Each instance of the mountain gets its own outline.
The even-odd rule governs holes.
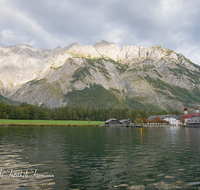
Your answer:
[[[20,105],[20,102],[17,101],[13,101],[9,99],[4,97],[5,96],[0,95],[0,102],[2,102],[9,105],[16,105],[14,106]]]
[[[44,104],[50,108],[64,106],[100,108],[117,107],[121,107],[135,109],[161,109],[170,110],[175,109],[182,110],[184,106],[192,109],[200,104],[200,99],[199,95],[200,89],[200,66],[193,63],[182,55],[170,50],[157,45],[150,48],[143,46],[124,46],[121,48],[115,43],[111,43],[103,41],[94,45],[88,45],[83,47],[76,43],[73,43],[63,48],[59,47],[52,50],[48,49],[41,50],[33,48],[27,45],[16,45],[4,48],[0,47],[0,94],[14,101],[26,102],[32,104]]]

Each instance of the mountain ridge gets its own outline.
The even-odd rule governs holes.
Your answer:
[[[111,92],[117,97],[119,101],[126,101],[127,107],[134,107],[134,105],[129,105],[127,100],[131,99],[135,100],[138,99],[140,103],[155,105],[161,109],[182,108],[185,100],[178,94],[186,89],[187,94],[191,96],[191,102],[185,103],[190,107],[200,104],[197,94],[193,94],[194,88],[198,92],[200,85],[199,79],[200,73],[200,66],[193,63],[182,55],[170,50],[157,45],[150,48],[143,46],[138,47],[126,45],[120,48],[116,43],[103,41],[92,45],[87,45],[83,47],[76,43],[72,43],[63,48],[57,47],[52,50],[48,49],[41,50],[32,48],[31,46],[21,45],[16,45],[3,48],[0,47],[0,94],[15,101],[19,101],[34,104],[44,104],[51,108],[70,105],[66,98],[67,93],[84,90],[92,84],[100,85],[105,89]]]

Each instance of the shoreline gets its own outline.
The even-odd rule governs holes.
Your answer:
[[[113,124],[114,125],[105,125],[104,121],[89,121],[71,120],[25,120],[7,119],[0,119],[0,126],[7,126],[5,127],[14,126],[81,126],[100,127],[125,127],[144,128],[160,128],[173,127],[177,127],[179,126],[167,125],[147,125],[149,124],[137,125],[131,124],[128,126],[121,126]]]
[[[19,123],[0,123],[0,127],[3,126],[7,127],[12,126],[86,126],[97,127],[100,125],[94,124],[29,124],[23,123],[25,124]]]
[[[98,124],[58,124],[54,123],[50,124],[34,123],[33,124],[27,123],[0,123],[0,126],[6,126],[4,127],[15,126],[81,126],[98,127],[125,127],[127,126],[118,126],[117,125],[113,126]],[[133,126],[128,126],[126,127],[128,128],[158,128],[175,127],[180,127],[178,126],[174,126],[170,125],[168,126],[164,126],[148,125],[150,126],[147,125],[143,126],[139,126],[141,127]]]

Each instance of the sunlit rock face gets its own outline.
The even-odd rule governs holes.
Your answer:
[[[85,88],[89,88],[90,84],[99,84],[108,90],[112,89],[114,94],[120,99],[126,100],[126,97],[133,98],[140,98],[142,103],[148,103],[155,104],[164,110],[169,106],[180,108],[184,105],[171,91],[164,87],[156,85],[156,81],[163,81],[167,84],[184,88],[191,91],[195,87],[199,87],[200,83],[197,78],[200,74],[199,67],[181,55],[157,45],[150,48],[143,46],[138,47],[136,46],[126,45],[119,47],[116,43],[104,41],[94,44],[96,45],[87,45],[83,47],[76,43],[70,44],[64,48],[58,47],[52,50],[48,49],[41,50],[33,48],[27,45],[16,45],[3,48],[0,46],[0,94],[13,100],[35,104],[45,104],[49,107],[56,107],[68,105],[68,101],[64,99],[64,95],[75,90],[82,90]]]
[[[17,89],[18,89],[24,84],[29,81],[34,79],[37,78],[38,73],[41,69],[47,65],[48,65],[48,60],[63,48],[57,48],[53,50],[47,50],[49,49],[43,50],[35,49],[27,45],[15,45],[8,47],[4,48],[0,47],[0,73],[1,93],[2,95],[7,96],[11,94]]]

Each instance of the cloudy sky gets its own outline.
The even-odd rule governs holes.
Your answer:
[[[28,44],[35,48],[43,49],[48,48],[52,49],[58,46],[64,47],[75,41],[83,46],[86,45],[93,45],[97,42],[104,40],[117,43],[121,47],[124,45],[131,45],[152,47],[153,45],[157,44],[166,48],[171,49],[178,53],[181,53],[195,63],[200,65],[200,0],[33,0],[0,0],[0,46],[4,47],[16,44]]]

